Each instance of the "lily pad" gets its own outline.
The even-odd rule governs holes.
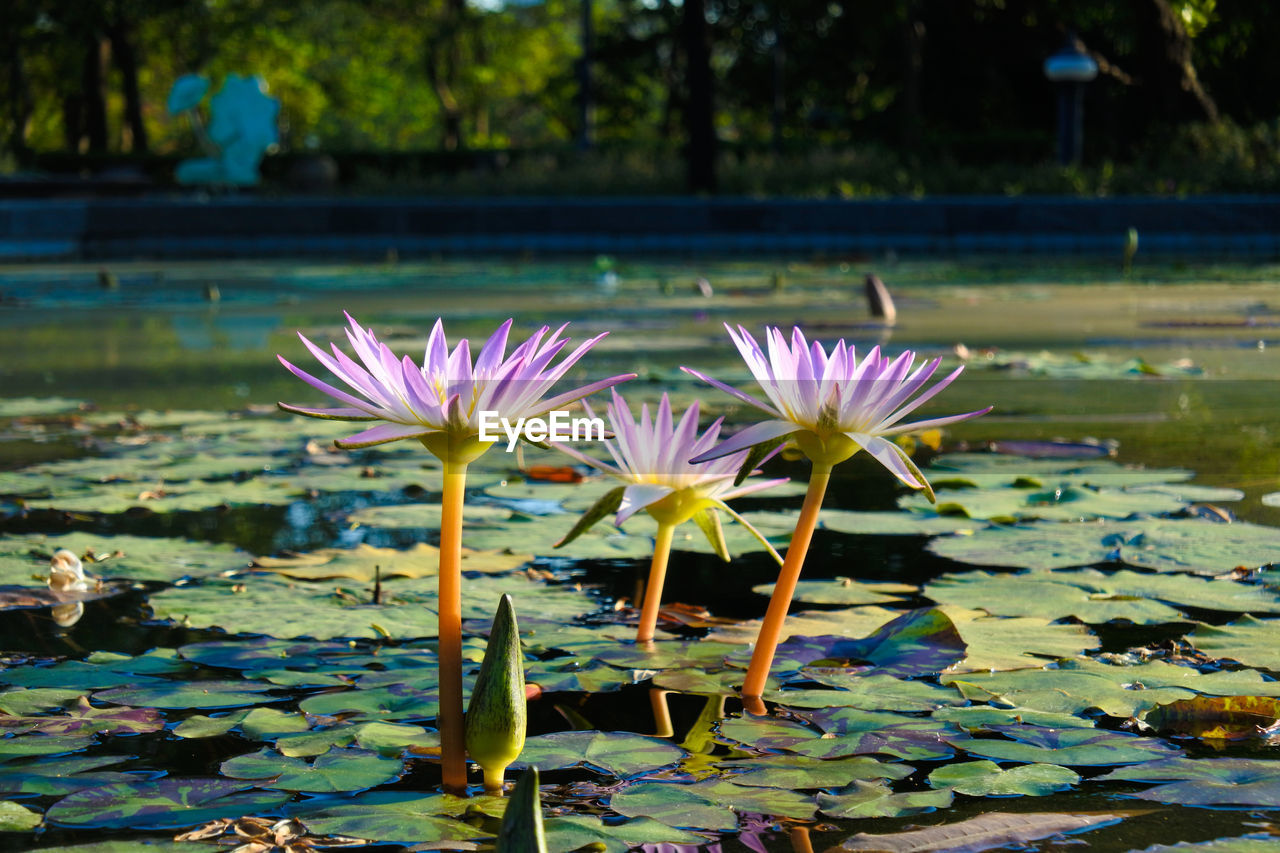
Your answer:
[[[1216,576],[1242,565],[1253,567],[1269,564],[1280,549],[1280,529],[1237,521],[1227,524],[1198,519],[1143,519],[1131,521],[1101,521],[1082,523],[1039,523],[979,530],[970,535],[940,537],[929,542],[928,549],[939,556],[975,565],[1055,569],[1109,562],[1118,562],[1162,572],[1184,572]]]
[[[189,709],[225,708],[259,704],[272,699],[262,694],[270,685],[260,685],[244,681],[189,681],[121,688],[99,691],[92,696],[94,700],[121,705],[135,705],[158,708],[175,709]]]
[[[1080,776],[1068,768],[1051,764],[1029,764],[1003,769],[991,760],[952,763],[936,769],[929,774],[928,781],[933,788],[947,788],[959,793],[971,796],[1044,796],[1070,788],[1080,781]]]
[[[1045,813],[1017,813],[989,812],[967,820],[889,834],[859,833],[847,839],[831,851],[874,851],[896,853],[911,851],[942,850],[969,853],[1017,845],[1062,834],[1081,832],[1115,823],[1125,818],[1125,813],[1112,814],[1100,813],[1076,814],[1051,812]]]
[[[142,580],[173,581],[186,576],[198,577],[242,569],[248,564],[248,556],[230,545],[176,539],[129,536],[102,536],[78,532],[58,536],[14,535],[0,537],[0,583],[31,584],[33,575],[44,576],[48,574],[50,557],[59,549],[67,549],[83,558],[90,554],[94,559],[85,561],[85,570],[95,576]]]
[[[865,637],[900,616],[902,612],[876,606],[860,606],[841,610],[803,611],[790,613],[784,623],[782,636],[784,640],[800,636],[837,636],[849,638],[860,638]],[[762,620],[756,619],[712,630],[705,638],[710,641],[738,644],[753,644],[758,636]]]
[[[915,769],[905,764],[885,762],[865,756],[829,760],[791,755],[766,755],[716,763],[718,767],[732,774],[728,778],[733,784],[754,787],[766,787],[792,790],[843,787],[857,780],[887,779],[898,780],[910,775]]]
[[[1230,758],[1206,758],[1194,759],[1177,758],[1113,771],[1099,778],[1105,780],[1167,783],[1154,788],[1127,795],[1136,798],[1183,805],[1280,807],[1280,761],[1260,759]]]
[[[43,816],[41,812],[32,810],[12,801],[0,801],[0,832],[24,832],[37,828],[43,821]]]
[[[951,805],[952,795],[950,790],[918,791],[895,794],[888,786],[878,782],[856,781],[847,787],[831,793],[818,794],[819,809],[825,816],[837,818],[891,818],[924,813]]]
[[[303,580],[320,580],[344,578],[371,584],[379,573],[384,578],[397,577],[420,578],[437,576],[439,566],[439,549],[423,542],[406,549],[380,548],[362,544],[350,549],[331,548],[285,557],[258,557],[253,561],[256,568]],[[517,568],[532,559],[531,555],[499,551],[482,552],[464,549],[461,568],[465,571],[505,572]]]
[[[674,763],[685,755],[683,750],[666,740],[627,732],[569,731],[533,736],[526,739],[523,751],[513,767],[535,766],[544,771],[572,767],[583,766],[618,777],[624,777],[648,771]]]
[[[1006,521],[1035,519],[1069,521],[1103,518],[1121,519],[1134,515],[1157,515],[1177,512],[1190,503],[1173,494],[1151,490],[1096,489],[1086,486],[1065,485],[1040,488],[998,487],[969,490],[938,489],[936,493],[936,503],[931,503],[926,496],[915,494],[902,497],[898,503],[904,509],[931,514],[960,516],[971,519],[985,519]]]
[[[783,690],[767,692],[764,698],[785,705],[796,707],[850,707],[874,711],[927,712],[949,705],[958,705],[966,701],[960,693],[952,688],[941,687],[924,682],[907,680],[880,673],[866,674],[852,674],[842,670],[819,667],[807,667],[801,671],[800,678],[824,684],[835,689],[829,690]]]
[[[948,672],[967,672],[1000,671],[1044,666],[1047,659],[1069,658],[1098,647],[1101,641],[1084,626],[1076,624],[1059,624],[1042,617],[993,617],[977,610],[970,610],[952,605],[944,605],[941,609],[951,618],[966,645],[965,659],[949,667]]]
[[[262,787],[313,793],[354,792],[388,783],[398,778],[403,769],[402,760],[382,756],[371,750],[333,747],[309,763],[300,758],[286,756],[270,749],[236,757],[223,762],[220,769],[224,775],[234,779],[254,780]]]
[[[846,606],[887,603],[901,601],[903,597],[916,594],[919,590],[915,585],[895,583],[871,583],[861,582],[848,578],[838,577],[819,580],[801,580],[796,585],[793,601],[811,604],[837,604]],[[752,591],[769,597],[774,591],[775,584],[764,584],[752,587]]]
[[[1280,619],[1257,619],[1247,614],[1227,625],[1219,626],[1200,624],[1188,637],[1192,644],[1201,651],[1217,657],[1230,659],[1249,666],[1256,666],[1275,672],[1280,672]]]
[[[358,510],[347,517],[348,521],[353,524],[375,527],[439,530],[441,525],[441,503],[435,502],[368,507]],[[469,502],[464,509],[464,523],[468,531],[474,526],[485,526],[506,521],[512,517],[512,511],[502,507]]]
[[[96,733],[120,735],[138,734],[158,731],[164,727],[164,721],[159,712],[151,708],[110,707],[102,708],[91,706],[86,698],[80,697],[65,708],[61,714],[53,716],[0,715],[0,727],[13,733],[42,732],[51,735],[60,735]]]
[[[595,844],[602,853],[622,853],[642,845],[666,844],[671,845],[697,845],[707,842],[706,836],[676,829],[654,820],[641,817],[619,823],[615,822],[605,823],[597,816],[570,814],[548,818],[543,822],[549,850],[579,850]]]
[[[1036,574],[1010,575],[977,571],[943,575],[925,586],[925,595],[937,602],[969,608],[979,608],[997,616],[1037,617],[1050,620],[1073,616],[1085,623],[1098,624],[1121,619],[1142,625],[1179,621],[1184,618],[1180,611],[1158,602],[1132,595],[1094,594],[1073,584],[1059,581],[1056,575]]]
[[[1184,468],[1148,468],[1129,466],[1110,460],[1055,459],[1051,458],[1033,459],[1022,456],[996,453],[946,453],[931,460],[928,471],[930,482],[961,481],[976,488],[984,488],[1024,484],[1030,487],[1053,485],[1079,485],[1116,488],[1178,482],[1191,479],[1195,472]]]
[[[997,740],[984,738],[954,737],[948,740],[951,744],[972,754],[1000,761],[1013,761],[1029,763],[1046,763],[1070,766],[1101,766],[1143,763],[1176,756],[1182,751],[1156,739],[1109,731],[1077,728],[1057,730],[1022,726],[991,727],[1015,740]]]
[[[45,815],[47,823],[70,826],[114,828],[170,828],[192,826],[223,817],[236,817],[277,808],[291,796],[288,792],[255,790],[246,784],[223,779],[166,777],[160,779],[135,782],[119,782],[75,792],[54,803]]]
[[[220,736],[238,728],[246,738],[253,740],[269,740],[280,735],[309,731],[310,727],[305,717],[301,714],[270,708],[256,707],[217,716],[194,715],[185,719],[172,729],[175,735],[188,739],[195,739]]]

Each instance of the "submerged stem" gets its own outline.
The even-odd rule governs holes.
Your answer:
[[[831,476],[832,465],[815,462],[802,508],[762,624],[756,642],[742,691],[744,706],[749,713],[762,714],[766,711],[761,699],[786,618],[818,518],[819,511]]]
[[[648,642],[653,640],[674,532],[676,524],[666,522],[659,522],[655,541],[654,552],[645,593],[645,598],[637,634],[637,642]]]
[[[443,787],[449,793],[465,795],[467,782],[465,751],[462,678],[461,583],[461,544],[467,463],[452,463],[446,459],[444,465],[438,587],[438,626],[439,713],[437,722],[441,740]]]

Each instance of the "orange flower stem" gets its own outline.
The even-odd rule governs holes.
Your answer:
[[[797,523],[757,638],[742,691],[744,706],[751,714],[765,713],[762,697],[776,650],[781,638],[783,627],[816,525],[819,513],[830,479],[832,468],[830,464],[814,463],[807,491]]]
[[[655,541],[654,552],[645,593],[645,597],[636,639],[638,643],[649,642],[653,640],[675,527],[673,523],[659,522]]]
[[[438,585],[438,637],[439,713],[437,721],[441,740],[442,772],[442,786],[446,792],[465,797],[467,787],[462,678],[461,579],[461,545],[467,464],[444,461],[444,466]]]

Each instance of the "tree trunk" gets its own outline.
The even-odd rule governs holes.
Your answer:
[[[30,120],[34,107],[30,86],[25,73],[21,52],[16,41],[6,45],[8,78],[9,116],[11,124],[10,135],[7,145],[20,166],[28,165],[31,152],[26,140]]]
[[[89,152],[99,153],[107,151],[108,139],[104,66],[105,55],[104,41],[96,31],[87,34],[82,72],[81,101],[83,112],[83,138],[87,139]]]
[[[1203,119],[1213,122],[1219,121],[1219,112],[1215,102],[1199,81],[1194,64],[1193,43],[1178,15],[1166,0],[1150,0],[1148,23],[1159,41],[1152,54],[1143,82],[1156,90],[1151,94],[1159,105],[1162,119],[1172,122],[1190,119]]]
[[[426,72],[441,111],[442,121],[441,147],[450,151],[461,149],[463,143],[462,122],[462,110],[455,94],[459,71],[462,64],[462,47],[461,43],[465,0],[447,0],[443,17],[436,24],[436,35],[428,39],[426,47]]]
[[[923,65],[923,45],[925,30],[924,23],[920,18],[917,0],[902,0],[901,23],[903,39],[903,60],[901,130],[903,146],[908,150],[918,151],[922,143],[921,81]]]
[[[130,139],[130,151],[134,153],[145,153],[148,149],[148,141],[142,113],[142,107],[138,81],[138,60],[137,53],[129,36],[128,27],[125,22],[118,22],[112,28],[110,35],[113,62],[121,73],[124,102],[125,123]]]
[[[709,35],[705,12],[705,0],[684,0],[683,25],[689,96],[685,114],[688,141],[687,154],[687,186],[690,191],[712,193],[716,190],[716,151],[713,108],[713,84],[710,63]]]

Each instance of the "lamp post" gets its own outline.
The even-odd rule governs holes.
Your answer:
[[[1045,75],[1058,89],[1057,131],[1058,135],[1057,151],[1059,164],[1064,165],[1077,165],[1081,159],[1083,139],[1083,98],[1085,84],[1096,78],[1098,71],[1097,63],[1081,49],[1078,39],[1072,33],[1061,48],[1045,60],[1043,67]]]

